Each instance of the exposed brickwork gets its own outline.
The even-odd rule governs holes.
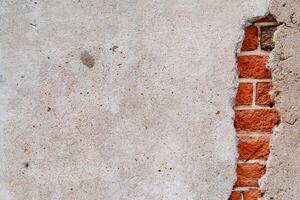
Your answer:
[[[241,192],[232,192],[230,197],[229,200],[241,200],[241,194],[242,196]]]
[[[276,21],[273,16],[269,15],[256,21],[255,23],[272,22],[274,22],[276,25]]]
[[[250,191],[246,191],[242,194],[244,195],[244,200],[256,200],[262,197],[262,193],[258,190],[248,190]]]
[[[243,78],[262,79],[270,79],[271,77],[271,73],[269,69],[267,67],[268,57],[266,56],[249,55],[245,55],[243,56],[239,56],[238,59],[238,66],[239,78]]]
[[[240,83],[238,87],[237,95],[236,96],[235,101],[235,105],[251,105],[252,103],[253,86],[251,83]]]
[[[267,68],[268,59],[270,51],[274,48],[273,35],[276,28],[277,24],[272,16],[268,16],[255,22],[250,26],[245,29],[245,38],[242,44],[241,52],[237,57],[237,66],[239,78],[239,82],[237,94],[235,100],[235,116],[234,125],[237,131],[238,145],[238,162],[236,171],[237,175],[237,179],[229,200],[260,200],[263,194],[259,187],[259,180],[266,172],[266,161],[270,152],[270,136],[275,126],[279,123],[280,118],[274,107],[269,93],[272,88],[271,71]]]
[[[273,35],[276,30],[277,26],[264,26],[266,27],[261,27],[261,40],[260,38],[261,49],[267,51],[271,51],[275,46],[273,39]]]
[[[279,117],[277,113],[274,109],[261,109],[257,110],[236,110],[235,114],[235,119],[234,124],[238,132],[270,132],[273,130],[274,126],[278,124],[279,122]]]
[[[265,174],[266,169],[265,165],[260,164],[256,163],[239,163],[237,166],[236,173],[237,171],[237,179],[236,186],[238,187],[245,186],[247,187],[252,186],[256,187],[260,186],[258,184],[259,179]]]
[[[256,138],[258,137],[244,136],[239,136],[238,144],[238,148],[239,160],[252,160],[261,159],[265,160],[268,158],[269,152],[269,138],[267,137],[262,137]]]
[[[269,93],[272,88],[272,83],[270,82],[261,82],[256,84],[256,105],[267,105],[272,106],[272,102],[271,97]]]
[[[245,36],[244,40],[242,44],[241,50],[244,51],[249,51],[257,49],[258,45],[258,28],[255,26],[250,26],[245,29]]]

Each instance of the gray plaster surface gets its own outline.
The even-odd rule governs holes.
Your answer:
[[[300,82],[300,26],[300,2],[296,0],[282,1],[284,0],[274,0],[270,2],[270,11],[277,19],[282,24],[275,33],[275,45],[270,62],[270,67],[273,71],[273,80],[274,88],[273,95],[275,99],[275,105],[281,117],[281,123],[272,136],[271,153],[267,165],[267,173],[262,182],[262,188],[266,190],[265,199],[283,200],[290,199],[294,200],[299,199],[300,187],[300,120]]]
[[[0,181],[0,199],[11,200],[143,200],[214,200],[227,199],[235,181],[236,145],[232,104],[235,95],[236,79],[235,52],[241,39],[246,21],[266,14],[268,3],[264,0],[241,1],[237,0],[200,0],[131,1],[57,0],[41,1],[1,0],[0,5],[0,124],[1,128]]]

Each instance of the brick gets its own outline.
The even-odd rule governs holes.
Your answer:
[[[272,102],[271,97],[269,93],[272,88],[272,83],[270,82],[261,82],[256,84],[256,105],[268,105],[272,107]]]
[[[268,156],[270,152],[269,147],[269,139],[267,138],[259,137],[259,138],[248,136],[241,136],[239,137],[238,148],[239,160],[247,160],[260,159],[267,160]]]
[[[235,116],[234,125],[237,131],[252,132],[271,132],[274,126],[278,124],[280,120],[278,113],[273,109],[259,109],[257,110],[236,110],[235,112]]]
[[[263,165],[255,163],[244,163],[242,164],[238,164],[237,167],[236,171],[237,173],[237,178],[236,187],[244,187],[248,186],[257,187],[259,186],[258,182],[261,177],[265,174],[266,170],[266,169],[265,165]]]
[[[273,16],[269,15],[256,21],[253,23],[257,23],[272,22],[276,22],[275,18]]]
[[[252,25],[252,26],[247,27],[245,30],[245,35],[244,40],[242,44],[241,50],[243,51],[247,51],[256,50],[258,46],[258,29],[257,27]]]
[[[251,83],[240,83],[238,87],[237,95],[236,96],[235,101],[235,105],[251,105],[252,103],[252,101],[253,87]]]
[[[265,26],[261,27],[261,40],[260,38],[261,49],[266,51],[270,51],[274,49],[275,45],[274,40],[273,42],[273,37],[275,30],[276,32],[277,27],[275,26]]]
[[[229,198],[229,200],[241,200],[241,193],[239,192],[234,192],[236,191],[232,192]]]
[[[266,56],[246,55],[248,56],[239,56],[238,58],[237,65],[240,79],[241,78],[249,78],[262,79],[266,79],[271,78],[271,72],[267,67],[268,57]]]
[[[250,190],[248,191],[244,191],[244,200],[258,200],[262,197],[262,193],[258,190]]]

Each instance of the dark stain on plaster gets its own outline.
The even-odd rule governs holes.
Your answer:
[[[110,49],[111,51],[116,52],[116,49],[120,47],[116,45],[113,45]]]
[[[29,167],[29,163],[27,161],[25,164],[24,162],[24,167],[27,168]]]
[[[83,64],[89,68],[93,68],[95,63],[95,59],[88,53],[90,52],[85,51],[81,53],[80,58]]]

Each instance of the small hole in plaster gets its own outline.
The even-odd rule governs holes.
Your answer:
[[[29,167],[29,163],[27,161],[24,165],[25,168],[28,168]]]

